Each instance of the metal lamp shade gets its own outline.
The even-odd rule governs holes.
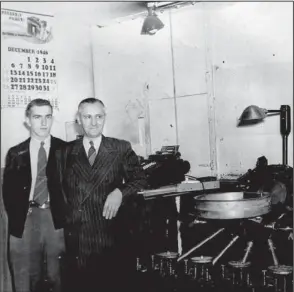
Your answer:
[[[250,105],[243,112],[239,119],[239,122],[237,126],[243,126],[257,123],[261,121],[269,115],[273,115],[280,114],[280,130],[282,137],[283,144],[282,145],[283,161],[283,165],[287,165],[288,157],[288,136],[291,131],[291,110],[289,105],[281,105],[280,110],[270,110],[264,109],[254,105]]]
[[[266,109],[259,108],[258,106],[252,105],[250,106],[248,106],[243,112],[239,119],[239,125],[242,125],[258,123],[266,117],[267,111]]]
[[[144,35],[154,35],[156,32],[164,27],[164,25],[162,22],[156,15],[152,10],[153,9],[148,9],[148,15],[145,19],[142,27],[141,34]]]

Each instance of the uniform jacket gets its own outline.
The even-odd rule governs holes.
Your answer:
[[[30,150],[30,138],[23,142],[9,149],[6,160],[6,165],[4,169],[2,191],[3,189],[3,198],[4,204],[8,217],[9,234],[21,238],[23,234],[24,228],[29,206],[29,198],[31,187],[32,178],[31,175]],[[64,209],[65,205],[64,198],[57,196],[57,194],[53,192],[52,185],[52,178],[54,173],[56,173],[56,162],[54,153],[58,148],[62,147],[67,143],[57,138],[51,136],[51,143],[46,170],[47,176],[51,210],[55,228],[58,229],[62,228],[65,222]]]
[[[106,220],[102,215],[104,204],[109,193],[118,188],[121,190],[123,198],[121,209],[127,198],[137,194],[138,191],[146,186],[146,181],[144,173],[139,163],[138,159],[129,142],[122,140],[102,136],[100,147],[93,166],[90,166],[83,144],[83,138],[69,143],[63,150],[56,152],[58,170],[55,187],[59,186],[67,201],[67,224],[65,230],[65,236],[68,252],[73,254],[81,258],[81,262],[92,254],[99,254],[105,250],[112,247],[115,243],[115,235],[117,230],[119,215],[110,220]]]

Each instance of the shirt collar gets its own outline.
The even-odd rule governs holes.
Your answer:
[[[83,139],[83,143],[84,147],[88,149],[89,147],[90,149],[90,141],[93,141],[94,145],[94,148],[97,150],[99,147],[101,143],[102,138],[101,134],[100,136],[95,138],[91,138],[84,136]]]
[[[50,147],[51,141],[51,136],[49,135],[44,141],[43,139],[44,145],[44,147]],[[31,137],[31,144],[32,142],[35,146],[36,145],[40,146],[41,140],[39,140],[33,137]]]

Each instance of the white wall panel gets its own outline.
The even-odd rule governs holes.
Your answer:
[[[232,174],[242,174],[250,168],[254,168],[258,157],[265,155],[271,165],[282,163],[282,140],[279,127],[279,116],[268,117],[261,124],[244,127],[236,127],[237,121],[244,109],[252,104],[268,109],[279,109],[282,104],[289,104],[293,113],[293,3],[263,2],[238,2],[218,10],[210,11],[209,16],[210,20],[211,46],[213,67],[215,102],[217,151],[219,176],[224,176]],[[289,137],[288,163],[293,166],[293,131]]]
[[[140,34],[143,22],[143,19],[139,18],[121,23],[113,26],[101,28],[96,27],[92,27],[94,76],[95,92],[96,96],[104,101],[107,107],[107,122],[105,128],[105,134],[111,136],[129,140],[140,155],[146,156],[146,152],[151,151],[151,132],[157,131],[157,128],[152,128],[156,123],[165,120],[158,115],[152,116],[151,123],[149,119],[150,110],[148,110],[148,104],[153,105],[156,100],[168,99],[173,97],[173,85],[169,25],[169,19],[167,14],[160,16],[166,27],[153,36],[143,35]],[[141,145],[140,141],[140,131],[145,133],[145,145]],[[145,128],[142,129],[142,123],[139,123],[138,117],[144,117]],[[174,115],[174,111],[171,107],[171,114]]]
[[[177,10],[173,10],[171,14],[172,30],[172,42],[174,57],[175,76],[176,96],[182,96],[202,93],[206,93],[207,91],[205,76],[206,70],[205,42],[204,29],[204,15],[202,7],[203,6],[197,5],[192,8],[190,6]]]
[[[169,22],[168,15],[162,15],[161,18],[165,24],[165,28],[153,36],[143,35],[140,34],[143,22],[141,18],[121,23],[113,26],[101,28],[93,27],[92,33],[93,43],[93,57],[95,72],[95,92],[110,102],[114,99],[123,100],[134,97],[139,98],[144,97],[145,92],[151,98],[172,97],[173,93],[172,81],[170,37],[169,30]]]
[[[177,145],[176,137],[174,100],[172,99],[163,99],[161,100],[150,100],[149,103],[150,117],[151,139],[151,149],[153,154],[156,151],[160,150],[163,145]]]
[[[208,113],[208,105],[207,94],[202,95],[197,95],[186,97],[177,98],[177,111],[178,123],[179,137],[180,151],[184,160],[188,160],[191,165],[190,174],[194,176],[208,176],[212,174],[211,169],[210,147],[209,136]]]

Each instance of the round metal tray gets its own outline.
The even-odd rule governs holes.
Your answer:
[[[245,262],[245,263],[238,261],[231,261],[227,263],[229,264],[229,265],[235,268],[245,268],[249,266],[250,266],[251,262]]]
[[[287,275],[292,274],[293,270],[293,267],[291,266],[282,265],[279,265],[275,266],[269,266],[271,267],[267,268],[275,274],[283,275]]]
[[[215,193],[198,196],[194,198],[195,205],[194,207],[198,216],[202,218],[209,219],[238,219],[255,217],[263,215],[268,213],[271,209],[271,197],[269,193],[257,194],[259,193],[233,192],[227,192],[223,193],[219,192],[220,193]]]
[[[156,255],[160,257],[169,259],[173,259],[178,257],[178,253],[174,252],[164,252],[156,254]]]
[[[212,262],[212,260],[213,258],[209,256],[196,256],[198,257],[193,257],[189,260],[191,260],[191,262],[196,263],[208,263]]]

